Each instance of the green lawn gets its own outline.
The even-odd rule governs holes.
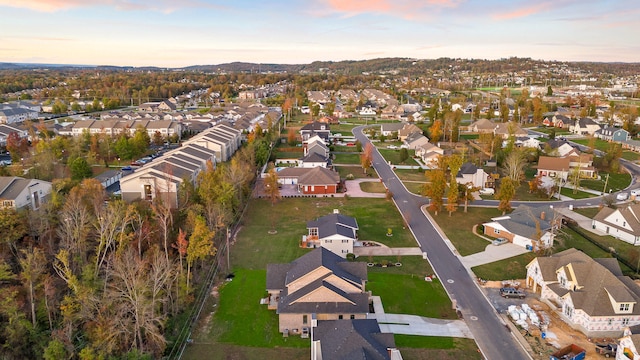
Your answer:
[[[623,159],[631,161],[635,161],[633,162],[640,160],[640,154],[635,152],[629,151],[623,151],[622,156]]]
[[[333,163],[338,164],[360,164],[360,154],[356,153],[347,153],[349,154],[337,153],[339,154],[334,154],[334,158]]]
[[[422,195],[422,191],[425,183],[409,182],[402,182],[409,192],[414,193],[412,194]]]
[[[563,187],[560,192],[562,193],[560,194],[569,197],[573,199],[582,199],[594,197],[599,196],[590,193],[578,190],[574,193],[574,189],[567,188]]]
[[[478,360],[482,358],[475,341],[471,339],[457,338],[433,337],[409,335],[402,335],[396,334],[394,337],[396,344],[404,359],[410,360],[443,359],[472,360]]]
[[[513,200],[522,201],[555,201],[558,199],[554,198],[549,199],[547,196],[542,196],[536,193],[530,193],[529,190],[530,190],[529,185],[527,181],[523,181],[520,186],[516,189],[516,193]],[[497,199],[493,196],[481,196],[485,199]],[[497,194],[497,188],[496,191]]]
[[[381,297],[382,302],[385,312],[389,313],[410,314],[428,317],[448,319],[453,319],[457,318],[456,312],[452,308],[451,303],[438,278],[431,282],[425,282],[424,276],[414,275],[389,274],[377,273],[370,273],[366,288],[374,294]],[[411,296],[397,296],[400,294],[411,294]]]
[[[594,207],[590,208],[574,208],[574,212],[585,216],[591,218],[595,217],[595,216],[600,210],[601,209],[597,207]]]
[[[340,166],[334,166],[334,168],[340,175],[341,179],[346,179],[348,175],[353,175],[354,179],[357,178],[364,178],[371,177],[378,178],[377,173],[372,168],[368,169],[368,175],[364,173],[362,167],[358,164],[352,164],[354,165]]]
[[[276,159],[298,159],[303,157],[303,153],[302,151],[298,152],[283,152],[277,151],[273,154],[275,154]]]
[[[385,261],[394,264],[399,262],[403,265],[399,267],[389,266],[385,268],[376,266],[368,268],[368,274],[376,273],[387,274],[406,275],[424,278],[424,276],[433,274],[434,273],[428,261],[425,260],[420,256],[411,255],[413,256],[376,256],[366,257],[362,256],[357,258],[357,261],[369,263],[370,262],[381,263]]]
[[[548,135],[555,131],[555,135],[567,135],[571,134],[570,132],[566,130],[562,130],[558,128],[550,127],[540,126],[534,129],[534,130]]]
[[[342,152],[353,153],[357,153],[357,147],[353,146],[341,146],[333,145],[333,152],[338,152],[336,153]]]
[[[233,281],[226,283],[219,289],[220,295],[220,301],[211,323],[210,338],[219,342],[228,343],[245,346],[268,347],[308,347],[310,341],[293,336],[285,339],[278,332],[278,318],[275,311],[269,311],[266,306],[259,303],[260,299],[266,296],[266,270],[255,270],[237,269]]]
[[[363,199],[323,198],[285,198],[272,207],[268,201],[263,199],[252,199],[244,218],[251,220],[245,222],[239,232],[231,253],[231,263],[233,267],[249,269],[266,269],[267,263],[287,263],[310,251],[299,247],[299,243],[303,235],[307,233],[306,222],[331,213],[338,208],[342,214],[355,217],[359,226],[358,234],[360,239],[381,242],[392,247],[417,246],[411,232],[403,228],[403,220],[392,202],[385,199],[367,198]],[[268,234],[273,222],[278,234]],[[394,236],[386,237],[387,228],[392,228]]]
[[[477,139],[479,138],[479,134],[461,134],[460,137],[460,139],[467,139],[465,140]]]
[[[398,177],[401,181],[417,181],[426,182],[425,170],[418,168],[414,169],[396,169],[395,172]]]
[[[489,243],[485,240],[476,236],[472,232],[473,225],[483,223],[489,221],[493,217],[499,216],[503,213],[495,208],[473,208],[469,207],[466,214],[461,207],[449,217],[448,212],[444,209],[436,216],[432,215],[434,219],[442,229],[461,255],[464,256],[476,253],[484,250]]]
[[[631,182],[631,175],[627,173],[616,174],[614,173],[609,174],[608,181],[607,180],[607,173],[602,172],[599,174],[602,180],[594,180],[590,179],[586,180],[582,180],[580,183],[582,187],[598,191],[603,191],[606,181],[606,191],[612,190],[615,191],[623,190],[629,186]]]
[[[607,141],[600,139],[596,138],[595,141],[595,149],[605,152],[609,149],[610,143]],[[587,146],[589,146],[590,139],[572,139],[572,142],[582,145]]]
[[[362,191],[372,193],[385,193],[386,189],[383,183],[379,182],[363,182],[359,184]]]
[[[416,152],[413,150],[408,150],[409,157],[405,162],[400,162],[400,150],[383,149],[379,149],[380,154],[384,157],[386,161],[390,161],[393,165],[407,165],[416,166],[418,165],[412,157]]]

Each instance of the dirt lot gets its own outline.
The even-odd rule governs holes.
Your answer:
[[[608,342],[615,341],[615,339],[590,339],[580,332],[569,327],[560,317],[554,308],[554,311],[547,304],[540,301],[538,296],[532,294],[524,288],[524,291],[528,294],[526,298],[521,300],[517,299],[505,299],[499,296],[499,288],[502,287],[502,282],[494,282],[488,282],[483,285],[485,292],[493,305],[500,314],[507,314],[507,307],[510,305],[519,305],[526,303],[530,308],[540,312],[546,313],[550,319],[550,323],[546,332],[546,339],[542,339],[540,329],[532,326],[529,328],[528,332],[518,327],[519,331],[521,335],[520,339],[525,339],[532,350],[531,354],[535,360],[545,360],[549,359],[549,355],[558,349],[573,343],[587,350],[586,359],[592,358],[596,359],[604,357],[596,353],[594,343],[597,342]],[[505,316],[505,321],[511,321],[515,325],[509,316]],[[524,284],[524,280],[519,280],[520,284]]]

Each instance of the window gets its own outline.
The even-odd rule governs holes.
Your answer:
[[[323,241],[326,243],[332,243],[332,240],[330,239],[328,239]]]
[[[355,315],[351,314],[353,315],[350,315],[350,319],[353,319],[351,320],[355,319]]]
[[[609,318],[608,321],[608,325],[611,326],[612,324],[613,319],[611,318]]]
[[[567,317],[572,318],[573,312],[573,308],[568,306],[566,307],[565,308],[564,313]]]
[[[631,305],[628,303],[621,303],[619,309],[621,312],[625,312],[629,311],[630,307],[629,305]]]
[[[340,315],[339,314],[338,319],[342,320],[340,319],[343,319],[343,315]]]
[[[303,323],[303,325],[307,325],[308,321],[308,315],[303,315],[302,319]]]
[[[309,228],[309,235],[312,236],[318,236],[318,228]]]
[[[622,321],[622,325],[625,326],[629,324],[629,320],[631,319],[627,318],[623,318]]]
[[[494,231],[496,234],[500,234],[500,229],[494,229]]]
[[[350,241],[346,239],[344,239],[343,238],[342,243],[347,243]]]

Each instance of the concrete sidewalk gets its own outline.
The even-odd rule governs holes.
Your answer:
[[[389,333],[411,335],[467,338],[473,339],[473,336],[463,320],[447,320],[422,317],[414,315],[398,314],[387,314],[385,313],[379,296],[372,296],[375,314],[370,314],[369,318],[376,318],[382,333]]]
[[[368,246],[354,247],[354,255],[358,256],[394,256],[414,255],[422,256],[422,250],[418,247],[409,247],[391,248],[387,246],[383,245],[381,246]]]

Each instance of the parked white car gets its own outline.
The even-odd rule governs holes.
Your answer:
[[[629,193],[623,192],[616,194],[616,199],[619,201],[624,201],[628,199],[629,197]]]
[[[479,190],[479,194],[482,195],[494,195],[495,193],[495,189],[491,188],[483,188]]]

